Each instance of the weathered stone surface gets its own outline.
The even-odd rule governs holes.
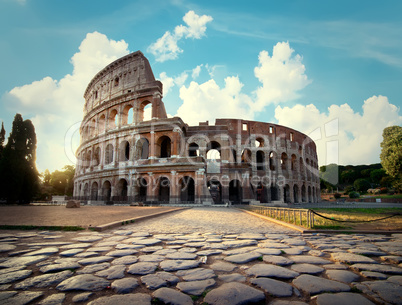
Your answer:
[[[152,273],[156,270],[157,266],[157,264],[156,263],[144,262],[139,262],[130,266],[127,272],[131,274],[142,275],[144,275]]]
[[[268,263],[281,266],[285,266],[290,265],[294,263],[294,261],[282,256],[268,255],[264,255],[263,257],[263,261]]]
[[[0,284],[5,284],[10,283],[27,278],[28,276],[32,274],[32,270],[18,270],[20,271],[16,271],[3,274],[0,277]]]
[[[287,248],[282,250],[286,253],[284,254],[293,255],[299,255],[303,253],[301,249],[296,248],[292,247],[293,248]]]
[[[72,299],[73,302],[75,303],[84,302],[88,301],[89,297],[93,295],[93,293],[91,292],[85,292],[74,296]]]
[[[89,265],[81,269],[76,272],[78,274],[91,274],[101,270],[103,270],[110,267],[110,263],[103,263],[99,264]]]
[[[266,278],[255,278],[250,280],[250,284],[251,283],[261,288],[269,294],[276,297],[288,297],[292,296],[293,292],[293,287],[290,285],[286,283],[277,280]]]
[[[59,248],[55,247],[46,247],[48,248],[43,248],[35,251],[29,252],[23,255],[24,256],[28,256],[45,255],[51,255],[59,252]]]
[[[77,275],[61,282],[56,288],[61,291],[79,290],[90,291],[99,291],[104,289],[109,286],[110,282],[100,277],[88,274],[83,274],[81,275]]]
[[[132,294],[118,295],[101,297],[92,301],[87,304],[89,305],[110,305],[125,304],[146,305],[151,305],[151,296],[148,295],[143,293],[135,293],[137,294]]]
[[[73,256],[79,253],[84,251],[84,249],[72,249],[64,251],[59,254],[60,256],[69,257]]]
[[[221,271],[230,272],[237,268],[237,266],[231,263],[229,263],[221,261],[217,261],[211,265],[210,264],[210,268],[216,271]]]
[[[130,277],[128,278],[120,279],[116,280],[111,284],[111,288],[117,293],[121,294],[125,294],[130,293],[136,289],[139,285],[138,280],[135,278]]]
[[[255,240],[234,240],[232,241],[225,241],[222,243],[223,245],[228,247],[231,248],[245,247],[248,246],[256,245],[259,243]]]
[[[2,305],[24,305],[29,303],[37,299],[43,295],[43,292],[25,292],[17,293],[13,291],[9,292],[0,292],[0,301]]]
[[[258,244],[258,247],[265,248],[282,249],[289,248],[291,247],[287,245],[279,242],[265,241],[263,242]]]
[[[359,273],[364,277],[371,279],[380,280],[385,280],[389,277],[388,276],[382,273],[369,271],[363,271]]]
[[[276,300],[273,300],[273,301],[268,304],[271,305],[308,305],[307,303],[299,301]]]
[[[48,256],[46,255],[39,255],[35,256],[17,257],[15,257],[9,258],[2,262],[0,262],[0,268],[9,268],[22,266],[26,266],[37,263],[44,260],[48,258]]]
[[[66,204],[66,208],[80,208],[80,201],[76,200],[69,200]]]
[[[240,264],[246,263],[254,260],[262,256],[258,253],[243,253],[245,254],[240,254],[228,256],[224,258],[224,260],[230,262]]]
[[[210,249],[212,250],[204,250],[197,252],[197,255],[202,256],[207,256],[221,254],[222,252],[222,250],[214,249]]]
[[[258,240],[265,240],[266,238],[263,234],[253,233],[243,233],[238,236],[237,235],[237,239]]]
[[[185,252],[178,252],[180,251],[174,253],[170,253],[166,255],[166,259],[179,260],[194,260],[197,258],[197,254]]]
[[[376,300],[380,303],[384,303],[384,301],[391,304],[402,304],[401,299],[402,301],[402,290],[399,288],[402,287],[398,284],[387,280],[388,281],[373,281],[357,283],[353,284],[364,293],[373,297],[377,297]]]
[[[67,279],[73,275],[73,272],[66,270],[67,271],[57,272],[59,273],[46,274],[33,277],[26,279],[23,281],[16,284],[14,285],[15,289],[20,289],[24,290],[32,288],[45,288],[49,286],[57,284]]]
[[[291,269],[292,270],[298,272],[302,274],[310,274],[315,275],[323,272],[325,269],[321,267],[315,265],[309,264],[295,264],[290,267]]]
[[[247,253],[254,251],[258,249],[258,247],[254,246],[250,246],[246,247],[236,248],[230,250],[224,251],[223,254],[228,255],[226,256],[242,254]]]
[[[197,269],[187,270],[182,270],[177,272],[176,275],[183,278],[184,281],[197,281],[215,278],[216,276],[213,270],[204,268],[195,268]]]
[[[70,249],[87,248],[91,246],[93,244],[91,243],[68,243],[66,244],[61,246],[60,248],[63,249]]]
[[[65,294],[63,293],[56,293],[58,294],[53,294],[49,296],[43,300],[38,303],[38,305],[62,305],[63,302],[65,298]]]
[[[332,263],[331,262],[325,259],[319,257],[307,255],[292,255],[288,257],[288,258],[292,260],[296,263],[318,264],[322,264],[321,265]]]
[[[12,244],[0,244],[0,253],[3,252],[11,251],[17,248],[16,247],[16,246]]]
[[[97,235],[78,236],[80,237],[73,238],[73,240],[86,243],[89,243],[101,240],[102,238],[102,236],[95,234]]]
[[[283,240],[282,239],[282,243],[286,243],[287,245],[296,246],[302,246],[306,245],[306,243],[303,239],[295,238],[288,238]]]
[[[332,293],[330,294],[326,293],[318,295],[316,301],[317,299],[317,305],[340,305],[338,304],[347,305],[374,305],[374,303],[373,303],[361,295],[354,293],[343,292],[339,293]]]
[[[141,277],[141,282],[145,284],[146,285],[148,289],[152,289],[153,290],[163,287],[176,284],[179,282],[179,278],[176,276],[170,273],[166,272],[158,272],[154,274],[149,274]]]
[[[112,261],[112,265],[128,265],[136,263],[138,261],[138,257],[137,256],[129,255],[128,256],[120,257]]]
[[[194,260],[165,260],[160,263],[160,267],[165,271],[169,271],[168,272],[180,270],[195,268],[199,265],[199,262]]]
[[[254,303],[259,302],[265,300],[265,294],[261,291],[241,283],[234,282],[232,283],[226,283],[215,289],[211,291],[205,296],[204,300],[207,304],[214,305],[218,305],[227,304],[236,305]]]
[[[98,252],[90,251],[85,251],[87,252],[82,252],[75,255],[75,258],[79,258],[81,259],[97,256],[100,254]]]
[[[137,250],[133,249],[121,249],[123,250],[118,250],[112,251],[106,254],[107,256],[120,257],[121,257],[134,254],[138,252]]]
[[[354,264],[350,266],[350,268],[361,271],[361,270],[377,272],[385,273],[387,274],[402,275],[402,268],[395,267],[390,265],[374,264]]]
[[[347,283],[351,283],[358,280],[360,277],[360,276],[350,271],[344,270],[327,270],[326,273],[327,277],[332,280],[335,280],[341,282]]]
[[[266,264],[257,264],[246,270],[246,274],[251,276],[262,277],[270,277],[286,279],[292,279],[300,275],[299,274],[299,273],[279,266]]]
[[[183,292],[190,295],[194,295],[198,296],[202,294],[206,289],[214,286],[215,284],[215,280],[211,279],[207,279],[207,280],[194,281],[186,282],[179,282],[176,287]]]
[[[264,255],[279,255],[283,252],[279,249],[262,248],[258,248],[253,251],[254,252]]]
[[[54,264],[46,265],[40,268],[40,270],[42,273],[55,272],[65,270],[73,269],[77,269],[81,267],[81,265],[76,262],[64,262],[66,263]]]
[[[162,261],[166,258],[165,257],[161,255],[150,254],[148,255],[142,255],[138,257],[138,260],[141,262],[152,262],[157,263]]]
[[[325,292],[346,292],[350,291],[350,287],[348,285],[335,281],[330,280],[323,278],[305,274],[303,274],[293,280],[293,284],[299,289],[311,295],[317,294]]]
[[[376,264],[377,262],[371,258],[361,255],[349,253],[332,253],[331,255],[331,259],[341,262],[351,264],[363,263]]]
[[[349,253],[361,255],[368,256],[382,256],[386,255],[386,253],[382,251],[372,249],[358,248],[352,248],[347,250]]]
[[[126,267],[125,265],[114,265],[105,270],[99,271],[94,275],[98,276],[105,277],[109,280],[116,279],[120,279],[124,277],[124,274]]]
[[[166,288],[162,287],[164,288],[160,288],[154,292],[153,292],[152,296],[160,300],[166,304],[177,305],[190,305],[194,304],[190,296],[176,290],[170,288]]]
[[[95,256],[97,257],[93,257],[84,259],[78,261],[79,264],[84,265],[97,264],[110,261],[113,260],[113,257],[109,256]]]
[[[160,243],[161,241],[160,239],[150,238],[148,239],[142,239],[135,241],[135,244],[138,244],[148,246],[154,245]]]
[[[246,281],[246,277],[238,273],[232,273],[234,274],[229,274],[219,275],[218,278],[224,282],[244,282]]]

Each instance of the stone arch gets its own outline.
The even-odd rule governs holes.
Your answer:
[[[135,200],[143,202],[147,200],[147,196],[148,182],[144,177],[140,177],[142,178],[139,178],[137,182],[138,182],[138,192],[137,199]]]
[[[145,110],[150,103],[152,108],[152,103],[148,100],[144,100],[146,101],[142,101],[139,107],[138,112],[140,112],[136,115],[138,115],[139,122],[143,122],[145,118],[144,114]],[[152,118],[152,113],[151,115],[151,120]]]
[[[299,188],[297,184],[294,184],[293,189],[293,193],[294,203],[299,203]]]
[[[256,154],[257,170],[265,170],[265,154],[262,150],[258,150]]]
[[[242,201],[242,187],[240,181],[236,179],[234,179],[230,181],[229,186],[229,200],[234,203],[240,204]]]
[[[91,200],[95,200],[94,201],[98,200],[98,184],[97,182],[93,182],[91,188]]]
[[[93,155],[92,161],[94,166],[98,166],[100,163],[101,150],[100,147],[96,147]]]
[[[291,169],[292,171],[296,171],[297,169],[297,158],[295,154],[292,154],[291,157]]]
[[[130,145],[128,141],[126,140],[125,140],[121,142],[119,146],[119,161],[123,161],[121,162],[128,161],[130,158]]]
[[[257,137],[255,140],[255,147],[260,148],[264,147],[266,146],[265,141],[263,137]]]
[[[252,157],[251,150],[247,148],[243,149],[241,158],[241,162],[244,163],[251,163],[252,159]]]
[[[287,184],[285,184],[283,188],[283,199],[284,203],[288,203],[291,202],[290,193],[290,186]]]
[[[104,133],[106,129],[105,130],[106,118],[105,114],[103,114],[99,117],[98,126],[98,130],[99,134]]]
[[[158,157],[161,158],[167,158],[171,157],[172,143],[172,142],[169,136],[164,135],[160,137],[156,143],[156,145],[158,152]]]
[[[148,139],[144,138],[140,138],[136,143],[135,150],[134,159],[148,159],[149,155],[149,143]]]
[[[199,145],[196,143],[193,142],[189,144],[188,149],[188,156],[190,157],[194,157],[199,156]]]
[[[271,171],[275,171],[276,169],[276,165],[277,161],[276,163],[277,156],[276,152],[272,151],[269,154],[269,168]]]
[[[127,200],[128,190],[128,183],[126,179],[122,178],[122,180],[121,178],[117,184],[117,193],[119,197],[119,201],[123,201]]]
[[[215,179],[212,179],[207,182],[207,187],[210,193],[211,197],[215,204],[216,203],[220,203],[222,200],[222,186],[219,180]]]
[[[158,201],[163,202],[169,202],[170,198],[170,180],[166,177],[163,176],[159,178],[158,183]]]
[[[207,159],[212,160],[220,160],[221,158],[221,144],[217,141],[209,141],[206,148],[206,153]]]
[[[133,106],[130,104],[124,107],[121,113],[122,123],[123,126],[126,125],[133,123]]]
[[[105,180],[102,186],[102,196],[104,200],[105,201],[107,202],[111,200],[111,184],[109,180]]]
[[[195,185],[193,177],[187,176],[182,177],[179,182],[181,189],[180,196],[180,200],[183,202],[194,202],[195,200]]]
[[[307,202],[306,189],[305,185],[303,183],[301,190],[301,198],[302,196],[301,201],[303,202]]]
[[[270,189],[271,201],[275,201],[279,200],[279,190],[277,185],[275,184],[271,184]]]
[[[117,125],[118,119],[118,111],[115,109],[111,109],[113,110],[110,110],[108,122],[108,129],[113,129],[117,127],[118,127],[118,123]]]
[[[113,156],[114,158],[113,153],[114,149],[112,144],[109,143],[106,147],[105,152],[105,164],[109,164],[113,162]]]
[[[286,153],[284,151],[281,155],[281,161],[280,159],[281,165],[282,170],[287,170],[287,165],[288,157]]]

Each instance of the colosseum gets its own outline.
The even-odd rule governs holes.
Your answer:
[[[74,183],[74,197],[90,204],[120,204],[124,203],[163,204],[200,204],[205,205],[251,203],[269,204],[315,202],[319,201],[320,191],[316,146],[312,139],[300,132],[277,124],[236,119],[216,119],[215,125],[200,121],[199,126],[189,126],[179,117],[168,117],[162,99],[162,83],[154,78],[148,59],[138,50],[115,61],[96,74],[87,87],[85,93],[84,117],[80,128],[81,142],[77,152],[77,162]],[[143,115],[149,109],[151,113],[150,119]]]

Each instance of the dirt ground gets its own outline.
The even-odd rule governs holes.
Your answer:
[[[82,206],[79,208],[67,208],[64,206],[0,206],[0,225],[22,225],[45,226],[79,226],[85,228],[98,226],[116,221],[120,221],[148,215],[160,212],[168,211],[174,209],[170,207],[143,207],[121,206]]]

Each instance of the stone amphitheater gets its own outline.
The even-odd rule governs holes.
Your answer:
[[[215,125],[200,121],[199,126],[189,126],[179,117],[168,117],[162,100],[163,86],[154,76],[148,59],[138,50],[115,61],[96,74],[87,87],[85,93],[84,117],[80,128],[81,142],[77,152],[77,163],[74,184],[74,198],[93,204],[141,202],[150,203],[210,205],[248,203],[288,203],[317,202],[320,197],[320,189],[316,146],[313,140],[299,131],[276,124],[238,119],[216,119]],[[148,119],[145,114],[149,109],[152,113]]]

